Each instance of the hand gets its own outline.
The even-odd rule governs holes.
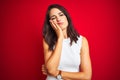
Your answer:
[[[42,73],[45,75],[49,74],[48,73],[46,68],[44,64],[42,66]]]
[[[63,39],[64,38],[62,30],[59,26],[58,24],[51,20],[50,19],[50,23],[52,27],[55,31],[57,35],[57,37]]]

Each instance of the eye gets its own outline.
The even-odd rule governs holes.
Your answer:
[[[51,20],[57,19],[55,17],[51,17]]]
[[[61,15],[60,13],[60,16],[64,16],[63,12]]]

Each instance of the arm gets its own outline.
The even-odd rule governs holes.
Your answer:
[[[62,31],[57,24],[52,21],[50,21],[53,29],[55,30],[58,37],[58,39],[55,45],[55,49],[52,51],[49,50],[49,46],[48,45],[43,38],[43,42],[44,54],[45,63],[45,66],[49,74],[53,76],[57,76],[59,72],[58,67],[60,60],[61,53],[62,47],[63,35]]]
[[[82,43],[81,54],[81,59],[80,72],[66,72],[62,71],[61,74],[61,75],[63,79],[66,79],[77,80],[75,79],[80,80],[91,80],[92,73],[91,64],[89,53],[89,48],[88,44],[87,39],[83,37]]]
[[[58,76],[57,75],[59,71],[57,69],[58,67],[61,54],[62,45],[62,41],[60,41],[58,40],[56,44],[56,46],[54,50],[55,51],[51,51],[47,48],[49,48],[47,44],[44,40],[43,38],[43,41],[44,53],[45,65],[48,71],[48,73],[54,76]]]

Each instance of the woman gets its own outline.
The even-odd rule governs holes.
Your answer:
[[[87,39],[81,35],[78,34],[75,30],[72,24],[71,19],[66,9],[62,6],[57,4],[54,4],[49,6],[46,14],[46,18],[44,23],[43,32],[43,43],[44,53],[45,65],[42,66],[42,70],[43,74],[46,74],[47,76],[46,80],[91,80],[92,73],[91,64],[89,53],[89,48]]]

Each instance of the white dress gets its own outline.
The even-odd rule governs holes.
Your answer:
[[[79,72],[80,70],[79,71],[80,62],[81,58],[80,60],[80,52],[82,44],[82,36],[81,36],[77,38],[79,39],[78,40],[76,44],[74,41],[70,47],[70,38],[64,39],[63,42],[62,47],[62,51],[60,61],[60,65],[59,63],[58,69],[62,71],[73,72]],[[55,77],[48,75],[47,76],[46,80],[57,80]]]

